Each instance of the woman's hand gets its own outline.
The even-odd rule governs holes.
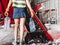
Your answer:
[[[34,11],[32,10],[30,10],[31,16],[32,18],[34,15]]]
[[[6,8],[6,10],[4,14],[6,16],[10,15],[9,14],[8,11],[9,13],[9,8]]]
[[[29,8],[31,15],[32,18],[34,16],[34,12],[29,1],[30,0],[26,0],[27,7]]]

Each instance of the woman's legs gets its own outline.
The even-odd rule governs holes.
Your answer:
[[[18,24],[19,20],[18,19],[14,19],[15,23],[14,33],[15,41],[17,41],[18,35],[18,30],[19,22]]]
[[[23,36],[24,30],[25,18],[20,18],[20,44],[23,40]]]

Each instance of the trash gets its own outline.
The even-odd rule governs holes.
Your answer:
[[[4,22],[4,28],[5,30],[10,28],[10,19],[7,15],[7,17],[5,17]]]
[[[36,29],[34,21],[31,17],[30,19],[29,25],[30,29],[30,32],[34,32]]]

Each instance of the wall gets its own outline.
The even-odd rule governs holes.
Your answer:
[[[48,9],[55,8],[56,9],[56,13],[55,13],[57,16],[57,21],[60,21],[60,12],[59,14],[60,10],[60,0],[50,0],[44,3],[44,9]]]

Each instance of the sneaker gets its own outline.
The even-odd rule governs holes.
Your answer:
[[[20,43],[20,45],[25,45],[22,43]]]
[[[32,45],[37,45],[35,43],[31,43],[33,44],[29,44]]]
[[[13,41],[12,43],[13,45],[17,45],[17,41]]]
[[[28,44],[30,44],[34,43],[34,40],[33,39],[29,41]]]

